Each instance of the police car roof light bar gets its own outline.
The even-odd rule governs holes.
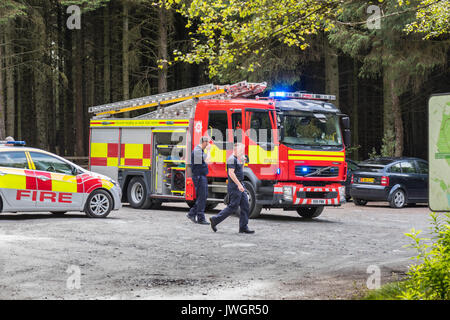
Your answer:
[[[26,142],[24,141],[0,141],[0,145],[17,146],[25,146],[26,144]]]
[[[282,91],[280,92],[270,92],[269,97],[274,98],[296,99],[301,99],[322,100],[332,100],[332,101],[336,100],[336,96],[332,95],[318,94],[299,92],[288,92]]]

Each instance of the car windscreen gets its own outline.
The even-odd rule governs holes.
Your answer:
[[[290,112],[285,114],[282,120],[283,124],[283,138],[281,142],[290,146],[294,145],[307,146],[321,146],[338,147],[342,146],[342,141],[341,132],[339,124],[339,118],[333,114],[317,114],[309,112]]]

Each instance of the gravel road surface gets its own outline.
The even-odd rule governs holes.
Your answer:
[[[415,252],[403,246],[411,242],[404,234],[412,228],[421,229],[426,233],[430,225],[428,207],[422,206],[392,209],[383,203],[374,203],[360,208],[351,203],[338,208],[327,208],[321,216],[313,220],[305,220],[293,212],[278,210],[264,211],[260,219],[250,221],[249,226],[257,232],[252,235],[238,234],[238,217],[231,217],[218,226],[219,230],[216,234],[207,226],[194,224],[185,217],[188,206],[180,204],[164,204],[161,210],[136,210],[127,206],[111,214],[107,219],[90,219],[80,213],[69,213],[61,217],[46,213],[30,214],[0,214],[0,299],[350,299],[365,293],[368,276],[367,267],[374,266],[381,271],[381,285],[405,273]]]

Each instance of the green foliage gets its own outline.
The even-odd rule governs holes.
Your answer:
[[[395,74],[407,87],[413,75],[423,76],[425,72],[442,63],[442,56],[431,43],[411,41],[416,39],[405,37],[405,30],[413,31],[436,30],[428,34],[443,33],[448,26],[448,1],[402,1],[398,0],[376,1],[298,0],[168,0],[164,2],[160,0],[160,5],[175,9],[187,19],[186,27],[190,28],[191,48],[184,52],[175,50],[175,61],[184,61],[190,63],[207,63],[210,77],[226,78],[229,74],[251,74],[260,68],[265,68],[269,53],[276,46],[306,49],[314,42],[314,37],[326,32],[335,46],[353,57],[360,57],[364,63],[361,69],[361,76],[379,75],[383,67],[396,66],[398,70]],[[368,17],[367,7],[372,4],[380,6],[383,14],[381,30],[368,30],[366,23]],[[404,52],[424,52],[420,55],[403,55]],[[430,26],[425,25],[430,20]]]
[[[371,153],[369,153],[369,158],[372,159],[382,157],[393,157],[395,154],[395,134],[393,130],[389,129],[387,129],[382,139],[382,145],[380,150],[380,154],[378,154],[375,148],[373,148]]]
[[[210,76],[220,76],[225,71],[232,69],[243,70],[250,73],[261,66],[261,62],[265,59],[268,49],[275,43],[305,49],[309,46],[308,38],[312,35],[316,35],[323,30],[327,31],[334,27],[333,19],[336,13],[340,11],[339,5],[342,1],[330,0],[313,1],[309,0],[197,0],[190,1],[178,0],[167,0],[166,6],[177,8],[177,11],[186,17],[188,21],[186,27],[192,27],[196,30],[191,32],[192,50],[186,53],[175,51],[176,59],[192,63],[208,62]],[[254,60],[245,59],[249,56],[255,56]]]
[[[25,15],[25,11],[26,7],[25,5],[19,2],[11,0],[3,0],[1,1],[0,2],[0,25],[6,22],[10,19],[14,18],[18,16]]]
[[[359,59],[362,63],[359,76],[364,77],[377,77],[381,75],[384,68],[388,68],[392,77],[396,78],[396,94],[400,95],[411,87],[417,90],[433,69],[446,63],[446,52],[449,46],[443,43],[422,40],[420,36],[413,34],[407,35],[404,30],[409,25],[415,21],[416,6],[411,2],[403,2],[400,7],[397,0],[390,0],[379,4],[385,16],[381,21],[381,29],[368,29],[366,24],[358,24],[358,21],[364,21],[367,16],[366,10],[368,5],[367,1],[353,1],[346,5],[338,16],[339,22],[329,35],[330,42],[345,53],[354,58]],[[403,14],[395,14],[400,11]]]
[[[103,6],[109,2],[111,1],[109,0],[60,0],[60,3],[64,6],[76,5],[80,7],[81,10],[85,12],[95,10]]]
[[[405,29],[408,32],[415,32],[423,35],[425,39],[428,39],[440,36],[449,33],[450,29],[450,1],[446,0],[423,0],[418,2],[415,20],[406,26]],[[399,0],[399,4],[402,6],[407,5],[410,1]]]
[[[406,282],[404,281],[396,281],[382,286],[380,289],[375,290],[371,290],[363,299],[364,300],[397,300],[401,299],[399,297],[406,287]]]
[[[438,300],[450,300],[450,213],[445,214],[445,218],[440,218],[436,213],[431,213],[432,225],[432,231],[434,235],[433,239],[421,238],[419,236],[421,232],[414,229],[406,235],[413,240],[413,244],[408,245],[417,250],[418,254],[414,259],[421,263],[415,265],[411,265],[407,274],[409,279],[405,282],[406,288],[400,293],[399,297],[403,299]]]

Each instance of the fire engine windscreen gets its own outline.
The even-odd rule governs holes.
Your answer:
[[[297,113],[288,113],[284,115],[282,122],[284,127],[282,143],[289,145],[310,146],[333,146],[338,147],[342,146],[342,139],[338,116],[333,114]]]

